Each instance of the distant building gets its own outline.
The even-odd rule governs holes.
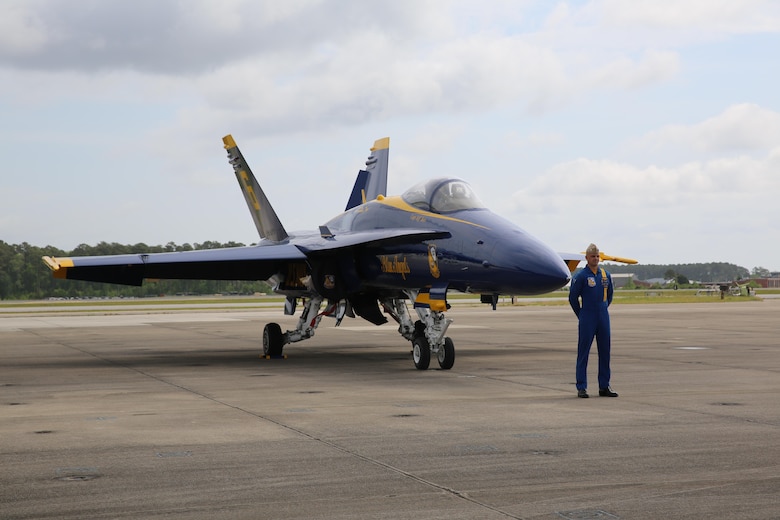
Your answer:
[[[624,287],[633,281],[634,273],[611,273],[613,284],[613,288],[620,288]]]
[[[758,285],[763,288],[780,288],[780,276],[774,276],[766,278],[751,278],[750,281],[754,282]],[[774,275],[775,273],[771,273]]]

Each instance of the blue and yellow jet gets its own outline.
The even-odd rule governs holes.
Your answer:
[[[284,228],[231,135],[223,138],[224,146],[261,238],[257,245],[235,248],[166,253],[61,258],[43,257],[56,278],[134,285],[141,285],[145,279],[265,280],[271,283],[275,292],[286,296],[285,314],[293,315],[300,300],[303,308],[295,329],[283,332],[279,324],[269,323],[264,328],[262,342],[265,356],[281,356],[284,345],[313,337],[322,316],[336,317],[338,326],[343,318],[359,316],[376,325],[387,323],[386,313],[398,323],[400,335],[412,342],[414,365],[420,370],[428,369],[432,354],[444,370],[454,365],[455,352],[452,340],[445,335],[451,320],[445,317],[448,290],[481,294],[483,302],[495,305],[499,294],[530,295],[546,293],[564,287],[583,255],[560,255],[532,235],[487,209],[467,183],[459,179],[437,178],[418,184],[400,196],[386,197],[389,137],[375,141],[364,170],[359,172],[345,211],[320,227],[318,231],[290,235]],[[413,319],[406,302],[412,302],[417,319]]]

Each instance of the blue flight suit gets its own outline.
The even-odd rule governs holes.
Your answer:
[[[578,332],[579,332],[577,361],[576,366],[576,389],[581,390],[587,389],[587,371],[588,359],[592,343],[595,335],[599,360],[598,371],[598,381],[600,389],[609,387],[611,378],[610,363],[611,335],[608,308],[611,303],[613,295],[613,287],[611,275],[600,266],[595,273],[587,266],[578,273],[572,279],[569,295],[569,302],[579,320]],[[583,303],[580,307],[580,297]]]

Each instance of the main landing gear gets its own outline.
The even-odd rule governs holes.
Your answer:
[[[443,312],[421,307],[415,308],[419,317],[418,321],[413,321],[404,299],[390,298],[381,301],[383,307],[399,324],[399,333],[406,339],[412,342],[414,366],[420,370],[428,370],[432,355],[436,358],[441,369],[447,370],[453,367],[455,359],[455,351],[452,339],[444,336],[452,320],[445,317]],[[294,330],[283,332],[278,323],[269,323],[264,327],[262,339],[264,357],[281,357],[284,345],[313,337],[323,315],[336,316],[338,325],[349,310],[345,302],[330,304],[323,313],[319,312],[323,299],[320,295],[304,300],[304,308]],[[416,291],[410,291],[406,294],[413,302],[417,297]],[[294,312],[294,305],[290,304],[289,313]]]
[[[323,300],[321,296],[316,296],[305,301],[304,305],[304,309],[299,319],[295,330],[289,331],[283,333],[279,324],[275,323],[269,323],[264,327],[262,339],[263,349],[263,356],[280,357],[282,354],[283,348],[286,344],[303,340],[312,337],[323,315],[318,312]]]
[[[412,353],[415,367],[420,370],[425,370],[429,368],[432,353],[436,358],[441,369],[447,370],[453,367],[455,359],[455,351],[452,339],[444,336],[452,320],[445,317],[442,311],[433,311],[428,308],[419,307],[415,309],[419,317],[419,321],[413,322],[404,300],[393,298],[382,301],[386,310],[399,324],[399,333],[405,338],[412,342]],[[414,302],[417,296],[416,292],[409,291],[409,298]]]

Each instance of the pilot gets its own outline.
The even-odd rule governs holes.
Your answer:
[[[467,197],[466,190],[462,183],[453,183],[451,192],[453,197],[457,199],[462,199]]]
[[[611,335],[608,309],[613,297],[613,286],[611,276],[603,267],[599,267],[600,255],[598,247],[591,243],[586,250],[586,267],[573,277],[569,294],[569,303],[579,320],[578,333],[578,350],[576,368],[576,386],[579,398],[588,398],[587,387],[587,371],[588,359],[594,336],[597,342],[599,395],[606,397],[619,397],[610,386],[611,371],[610,366]]]

